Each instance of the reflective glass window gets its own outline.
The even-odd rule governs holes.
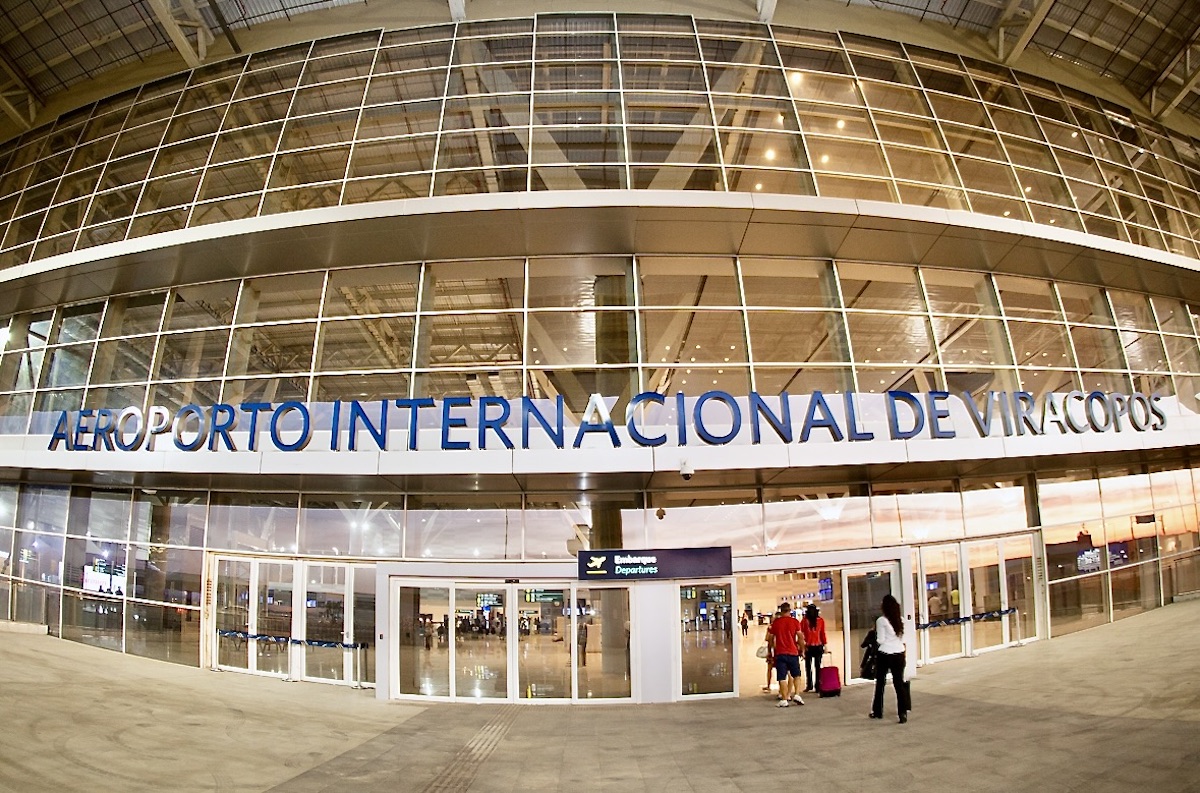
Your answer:
[[[640,299],[642,305],[677,306],[737,306],[741,303],[732,258],[702,258],[640,257],[638,261],[640,277]]]
[[[915,270],[909,267],[874,265],[839,262],[837,268],[844,304],[848,308],[911,311],[923,311],[925,307],[916,281]]]
[[[848,313],[847,318],[852,348],[856,362],[865,364],[894,363],[931,363],[934,359],[928,321],[924,316],[906,315]]]

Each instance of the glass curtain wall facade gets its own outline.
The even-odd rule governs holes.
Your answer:
[[[215,63],[91,104],[0,146],[0,269],[68,254],[82,261],[127,255],[146,236],[280,213],[392,200],[551,190],[712,191],[865,199],[1003,217],[1078,232],[1070,251],[1087,251],[1087,234],[1144,246],[1147,261],[1200,256],[1200,141],[1077,90],[971,58],[863,36],[676,16],[604,14],[471,22],[319,40]],[[201,282],[53,304],[0,317],[0,445],[50,434],[61,411],[300,401],[325,420],[336,401],[459,396],[557,400],[578,421],[594,393],[615,396],[614,416],[638,393],[916,392],[1153,392],[1195,413],[1200,382],[1200,302],[1026,274],[1037,265],[916,267],[888,249],[861,258],[624,254],[299,264],[294,272]],[[0,487],[0,618],[45,624],[64,639],[195,666],[215,630],[285,634],[301,623],[313,640],[369,642],[374,636],[375,564],[384,561],[566,561],[600,537],[632,549],[729,545],[738,558],[889,547],[917,558],[919,613],[928,620],[1019,603],[1019,616],[968,631],[942,626],[927,641],[929,659],[1035,636],[1042,598],[1054,636],[1124,617],[1200,589],[1200,474],[1193,447],[1164,451],[1148,464],[1134,442],[1067,470],[1045,458],[989,476],[933,473],[917,466],[875,482],[863,466],[733,485],[577,485],[464,493],[429,475],[410,488],[384,476],[351,493],[323,485],[218,488],[172,471],[170,487],[115,486],[50,483],[33,470]],[[287,645],[260,652],[242,636],[213,643],[213,664],[280,675],[291,670]],[[304,677],[348,681],[357,674],[333,647],[304,655]],[[446,584],[420,590],[442,612],[481,601]],[[439,697],[452,689],[450,669],[402,684]],[[629,605],[597,588],[591,596],[619,616]],[[445,638],[425,631],[416,650],[440,650]]]
[[[1200,142],[1106,100],[985,61],[860,35],[666,15],[602,14],[470,22],[325,39],[211,64],[87,105],[0,147],[0,268],[121,240],[259,215],[401,198],[522,191],[613,189],[708,190],[870,199],[1000,216],[1096,234],[1194,258],[1200,229]]]

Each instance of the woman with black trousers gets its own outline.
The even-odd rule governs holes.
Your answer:
[[[870,717],[874,719],[883,719],[883,700],[887,674],[891,673],[896,696],[900,724],[907,723],[907,713],[910,708],[908,687],[904,679],[906,662],[904,638],[904,627],[899,602],[890,594],[884,596],[881,606],[882,614],[876,621],[876,631],[878,646],[874,697]]]

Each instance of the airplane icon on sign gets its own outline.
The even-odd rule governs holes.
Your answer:
[[[588,574],[600,574],[604,573],[602,567],[607,557],[603,556],[591,556],[589,561],[586,566]]]

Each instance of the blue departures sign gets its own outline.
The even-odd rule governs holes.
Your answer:
[[[615,580],[647,580],[724,577],[732,574],[731,546],[653,550],[611,549],[578,551],[578,576],[580,581]]]

